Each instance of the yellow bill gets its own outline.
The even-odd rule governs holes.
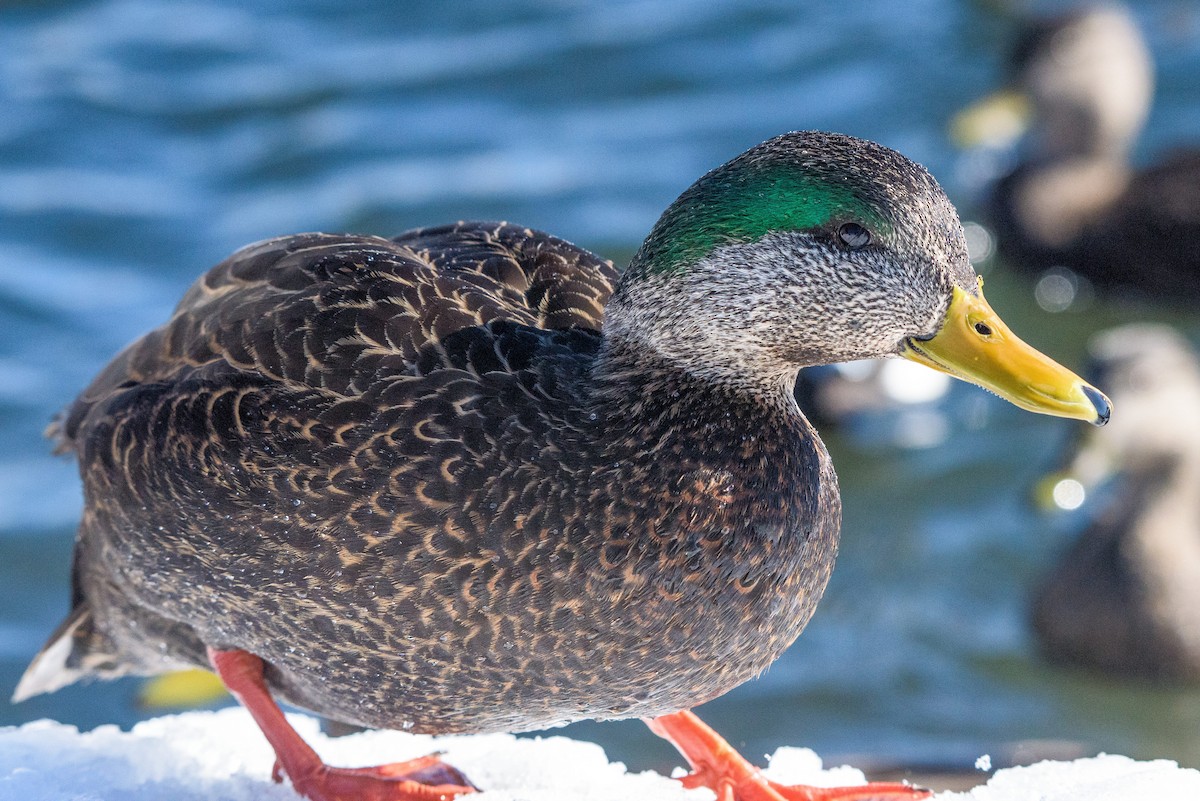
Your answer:
[[[1024,409],[1039,413],[1084,420],[1099,426],[1108,422],[1111,412],[1111,403],[1106,396],[1073,373],[1022,341],[1003,323],[980,293],[976,296],[956,287],[942,329],[928,339],[909,338],[901,355],[911,360],[983,387]]]

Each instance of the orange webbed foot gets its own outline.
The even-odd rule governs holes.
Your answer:
[[[769,780],[713,730],[688,710],[645,721],[651,730],[673,743],[691,764],[692,772],[680,781],[687,788],[707,787],[717,794],[718,801],[915,801],[932,795],[928,790],[898,783],[872,783],[858,786],[827,788],[802,785],[785,785]]]
[[[270,695],[264,679],[264,664],[260,658],[245,651],[233,650],[224,651],[210,648],[208,652],[210,661],[225,685],[255,720],[275,751],[277,759],[272,772],[273,779],[278,782],[286,776],[297,793],[312,801],[445,801],[477,790],[461,772],[443,762],[436,754],[402,762],[362,768],[343,768],[327,766],[294,730]]]
[[[432,755],[409,761],[359,768],[340,768],[322,764],[298,777],[287,776],[297,793],[312,801],[446,801],[477,790],[458,770]],[[281,782],[286,773],[277,762],[272,777]]]

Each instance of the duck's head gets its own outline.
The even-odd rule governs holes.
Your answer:
[[[1053,161],[1076,156],[1114,157],[1123,161],[1143,127],[1152,101],[1154,82],[1152,60],[1140,31],[1128,10],[1113,6],[1101,6],[1074,10],[1058,16],[1033,19],[1024,25],[1009,56],[1007,86],[958,113],[952,127],[953,138],[965,147],[986,142],[996,146],[1006,146],[1032,127],[1034,157]]]
[[[660,358],[698,376],[763,393],[788,388],[802,366],[866,358],[902,356],[985,387],[1025,409],[1102,423],[1108,419],[1109,404],[1102,394],[1013,335],[983,299],[979,280],[968,260],[962,228],[952,205],[929,172],[889,148],[844,135],[799,131],[770,139],[700,178],[665,211],[627,269],[606,311],[605,334],[609,341],[652,350]]]

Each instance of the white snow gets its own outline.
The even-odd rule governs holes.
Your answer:
[[[192,712],[145,721],[127,733],[109,725],[82,734],[73,727],[45,720],[0,730],[0,801],[161,801],[296,801],[290,787],[270,782],[273,754],[246,713],[237,707],[215,712]],[[324,737],[313,718],[295,714],[289,717],[306,739],[332,764],[359,765],[396,761],[438,751],[486,791],[474,797],[482,801],[693,801],[713,798],[706,790],[685,791],[676,781],[654,773],[628,774],[620,763],[609,763],[599,746],[564,738],[520,739],[507,735],[431,737],[395,732],[367,732],[340,738]],[[1070,762],[1047,762],[995,772],[988,784],[969,793],[942,793],[936,797],[943,801],[1114,801],[1149,797],[1159,801],[1195,801],[1200,798],[1200,772],[1163,760],[1139,762],[1120,756],[1102,756]],[[853,768],[823,769],[819,757],[807,749],[781,748],[772,756],[767,774],[781,782],[833,785],[862,783],[863,775]]]

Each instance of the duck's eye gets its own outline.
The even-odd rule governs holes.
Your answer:
[[[853,250],[857,250],[869,244],[871,237],[870,232],[860,224],[852,222],[848,222],[841,225],[838,230],[838,235],[841,241],[849,248]]]

